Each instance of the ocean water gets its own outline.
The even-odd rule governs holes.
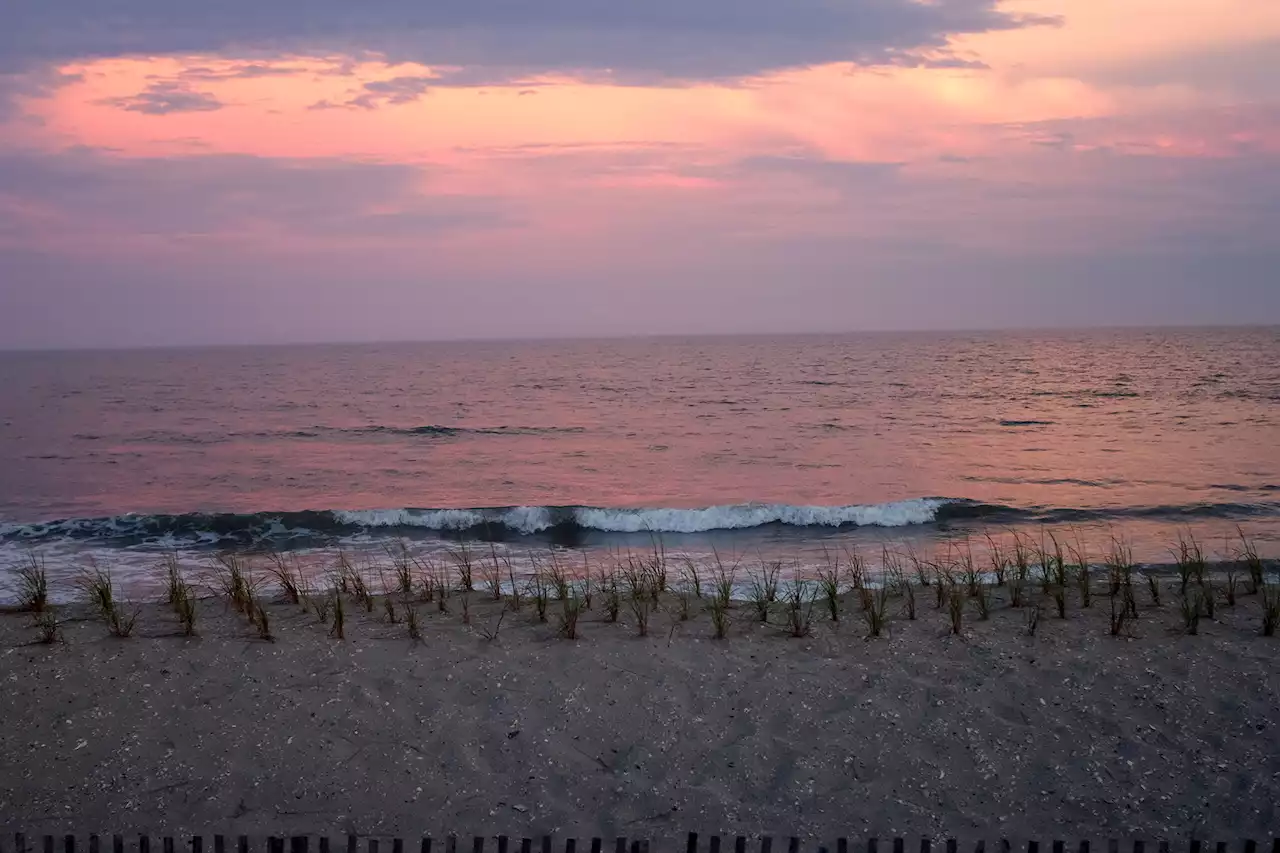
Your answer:
[[[928,549],[960,537],[1062,529],[1093,543],[1120,534],[1146,562],[1163,560],[1180,532],[1192,532],[1213,552],[1228,553],[1237,525],[1256,538],[1265,554],[1280,542],[1280,328],[1131,330],[307,346],[0,354],[0,566],[34,548],[59,571],[69,571],[88,554],[142,579],[167,548],[197,561],[219,549],[292,548],[308,553],[333,546],[376,549],[402,536],[427,551],[463,539],[490,540],[508,553],[553,547],[599,552],[664,545],[667,549],[811,560],[825,548],[858,548],[875,555],[886,542]]]

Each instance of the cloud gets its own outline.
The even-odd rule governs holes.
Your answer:
[[[262,233],[301,235],[335,240],[420,238],[455,228],[483,229],[513,224],[511,206],[491,197],[432,194],[422,189],[427,175],[421,167],[340,160],[300,160],[232,155],[204,155],[168,158],[117,158],[98,151],[79,149],[53,154],[0,152],[0,239],[31,241],[66,239],[71,244],[96,237],[187,238],[232,234],[249,238]]]
[[[152,115],[165,115],[173,113],[217,111],[226,105],[211,94],[197,91],[179,81],[159,81],[152,84],[144,91],[131,96],[106,99],[102,103],[128,111]]]
[[[371,0],[358,6],[339,0],[261,2],[257,0],[224,0],[218,3],[174,3],[169,0],[61,0],[10,0],[0,38],[0,70],[45,61],[141,54],[327,51],[349,54],[381,53],[393,59],[459,67],[499,65],[545,71],[602,70],[622,79],[737,77],[777,68],[835,61],[890,62],[912,52],[944,50],[951,36],[1049,23],[1043,16],[1019,16],[999,9],[997,0],[658,0],[646,3],[607,3],[596,0],[550,0],[536,4],[507,0]]]

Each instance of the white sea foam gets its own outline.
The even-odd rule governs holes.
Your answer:
[[[800,527],[809,526],[837,527],[844,525],[894,527],[932,522],[945,501],[938,499],[917,499],[883,504],[835,506],[800,506],[784,504],[738,504],[689,509],[673,508],[634,509],[521,507],[489,510],[477,509],[428,510],[396,509],[334,512],[334,518],[341,523],[368,528],[387,527],[417,527],[440,530],[460,530],[489,524],[500,525],[524,534],[540,533],[562,522],[572,522],[585,529],[623,533],[695,533],[752,528],[777,523]]]

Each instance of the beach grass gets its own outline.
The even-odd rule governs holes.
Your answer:
[[[330,600],[333,608],[333,619],[329,634],[332,639],[345,640],[345,628],[346,614],[340,585],[335,585],[332,591]]]
[[[781,561],[769,561],[761,560],[758,571],[748,570],[748,598],[760,622],[767,623],[773,606],[776,602],[783,565]],[[831,584],[838,587],[838,580],[834,572],[829,571],[822,575],[825,590],[828,578],[832,578]],[[833,610],[837,615],[833,618],[838,621],[838,607]],[[838,591],[831,594],[838,597]]]
[[[1042,607],[1040,603],[1036,603],[1025,610],[1025,626],[1026,634],[1031,637],[1035,637],[1039,627],[1042,611]]]
[[[410,597],[406,597],[403,602],[404,618],[407,633],[410,640],[416,643],[422,641],[422,635],[420,619],[416,606]]]
[[[1263,636],[1270,637],[1275,636],[1278,624],[1280,624],[1280,584],[1264,584],[1259,587],[1262,606],[1262,625],[1261,632]]]
[[[1079,601],[1081,609],[1088,609],[1092,602],[1092,592],[1089,555],[1078,529],[1073,529],[1074,541],[1065,545],[1070,556],[1079,595]]]
[[[945,600],[950,633],[957,636],[962,635],[966,597],[964,589],[952,583],[946,590]]]
[[[75,582],[88,603],[104,621],[108,621],[115,607],[114,585],[110,572],[102,568],[90,557],[86,568],[82,568]]]
[[[474,592],[474,573],[475,557],[470,545],[464,541],[448,551],[454,565],[459,590],[465,592]]]
[[[197,599],[191,587],[183,581],[179,590],[177,599],[174,603],[174,609],[179,621],[184,636],[191,637],[196,635],[196,624],[198,617]]]
[[[1255,544],[1245,533],[1241,526],[1236,527],[1240,543],[1234,554],[1235,559],[1244,566],[1248,576],[1250,594],[1258,594],[1264,586],[1264,564],[1258,552]]]
[[[34,612],[34,625],[38,633],[37,643],[44,645],[53,645],[63,640],[62,627],[55,608],[48,606],[39,611]]]
[[[43,557],[32,551],[28,551],[19,565],[14,570],[17,582],[18,609],[25,612],[42,613],[49,603],[47,571]]]
[[[819,591],[811,580],[796,578],[791,581],[785,599],[786,630],[792,638],[808,637],[812,632],[813,613]]]
[[[568,640],[576,640],[580,638],[579,625],[580,617],[585,608],[583,598],[579,596],[576,590],[570,589],[566,595],[560,602],[561,607],[558,617],[557,634],[561,637]]]
[[[1193,587],[1189,587],[1178,596],[1179,602],[1179,612],[1182,622],[1183,633],[1194,636],[1198,634],[1204,596],[1202,591]]]
[[[548,621],[548,608],[551,591],[551,585],[543,571],[535,566],[534,572],[529,581],[529,594],[534,604],[537,621],[544,624]]]
[[[888,624],[888,605],[890,594],[890,584],[887,580],[871,591],[871,599],[868,607],[861,611],[868,630],[868,638],[878,638],[882,636]]]
[[[302,588],[301,572],[295,556],[277,551],[269,551],[267,554],[268,564],[267,572],[275,581],[286,601],[293,604],[302,604]]]
[[[984,535],[988,544],[988,557],[995,585],[1002,588],[1005,584],[1009,567],[1009,562],[1000,544],[988,530]]]

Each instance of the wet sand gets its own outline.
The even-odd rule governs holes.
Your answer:
[[[0,831],[415,835],[420,833],[602,835],[675,840],[690,830],[825,838],[936,834],[963,838],[1268,837],[1280,824],[1280,638],[1259,637],[1260,603],[1247,595],[1191,636],[1182,636],[1176,605],[1144,606],[1131,639],[1109,636],[1106,597],[1060,621],[1046,608],[1036,637],[1026,636],[1024,613],[997,602],[985,623],[969,611],[963,638],[949,636],[946,617],[922,590],[916,622],[893,611],[890,638],[871,640],[854,608],[837,627],[816,612],[813,636],[797,640],[736,605],[728,639],[715,641],[706,612],[685,623],[661,612],[642,639],[625,608],[619,624],[604,623],[599,601],[584,617],[579,641],[559,639],[552,624],[537,624],[531,606],[505,616],[497,640],[484,639],[501,607],[475,594],[471,624],[422,604],[424,640],[411,643],[404,628],[348,607],[346,641],[292,604],[269,605],[275,642],[267,642],[219,600],[201,601],[197,638],[183,638],[168,607],[145,606],[133,638],[115,638],[82,608],[64,608],[64,642],[38,646],[30,615],[0,614]]]

